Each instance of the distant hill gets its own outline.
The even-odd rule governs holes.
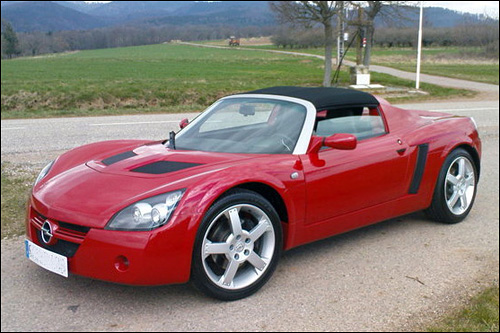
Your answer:
[[[483,15],[475,14],[463,13],[439,7],[424,7],[424,27],[443,28],[453,27],[464,24],[475,24],[486,21],[495,21],[492,19],[488,18]],[[417,27],[419,20],[419,8],[413,7],[400,7],[396,10],[391,7],[385,7],[382,14],[377,17],[376,22],[376,26],[383,27],[399,26],[410,27]]]
[[[112,1],[90,11],[89,14],[100,17],[112,18],[113,20],[124,21],[136,20],[142,18],[147,18],[173,15],[174,12],[184,7],[188,7],[195,3],[195,1]]]
[[[14,1],[17,3],[2,5],[1,18],[10,21],[15,30],[23,32],[30,31],[42,31],[46,32],[50,31],[71,30],[85,30],[105,26],[107,23],[98,18],[58,4],[53,2],[45,1],[30,1],[20,2]]]
[[[270,9],[267,1],[114,1],[107,3],[89,3],[82,1],[1,1],[2,8],[1,17],[11,22],[16,31],[40,31],[85,30],[94,28],[121,25],[133,26],[137,25],[160,26],[169,24],[179,26],[190,25],[219,26],[224,25],[236,27],[267,26],[277,25],[276,18]],[[484,21],[484,17],[480,15],[465,14],[443,8],[429,7],[424,10],[426,27],[451,27],[465,23],[472,24]],[[376,26],[416,26],[418,19],[418,9],[414,8],[403,9],[404,20],[398,20],[376,19]],[[388,6],[384,11],[391,12]]]
[[[499,21],[483,16],[485,15],[477,14],[463,13],[443,8],[437,7],[430,7],[424,9],[425,17],[426,22],[432,27],[453,27],[458,25],[469,24],[475,24],[486,21]],[[414,20],[417,21],[418,17],[417,15]]]
[[[103,3],[90,2],[80,1],[54,1],[54,3],[79,11],[84,13],[88,13],[93,10],[102,6],[103,6]]]
[[[271,26],[277,24],[274,14],[271,11],[267,1],[223,1],[221,2],[193,2],[189,5],[178,8],[172,15],[161,17],[154,19],[145,20],[142,22],[154,25],[170,24],[181,25],[214,25],[249,26]]]

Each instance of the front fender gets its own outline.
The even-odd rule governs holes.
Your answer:
[[[235,166],[215,171],[201,179],[188,190],[187,197],[183,205],[187,210],[185,212],[194,215],[204,216],[213,203],[225,193],[231,189],[251,183],[258,183],[273,188],[281,197],[286,207],[289,226],[304,218],[305,210],[305,187],[303,171],[297,167],[296,158],[287,158],[275,163],[255,163]],[[295,172],[299,175],[296,179],[291,179],[290,175]],[[201,219],[193,222],[200,223]],[[190,226],[196,228],[199,226]]]

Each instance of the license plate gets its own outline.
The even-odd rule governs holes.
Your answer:
[[[25,244],[26,256],[32,261],[38,265],[52,272],[63,276],[68,278],[68,262],[66,257],[53,252],[47,250],[39,246],[28,240],[25,240]]]

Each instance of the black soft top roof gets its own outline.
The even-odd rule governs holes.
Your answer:
[[[378,100],[371,94],[350,89],[327,87],[307,87],[285,86],[277,86],[248,92],[244,94],[265,94],[286,96],[306,100],[312,103],[318,111],[326,108],[348,106],[378,106],[379,104]]]

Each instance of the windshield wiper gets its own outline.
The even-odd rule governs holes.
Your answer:
[[[169,141],[168,148],[175,150],[176,149],[175,144],[175,137],[176,133],[173,131],[172,130],[169,134]]]

